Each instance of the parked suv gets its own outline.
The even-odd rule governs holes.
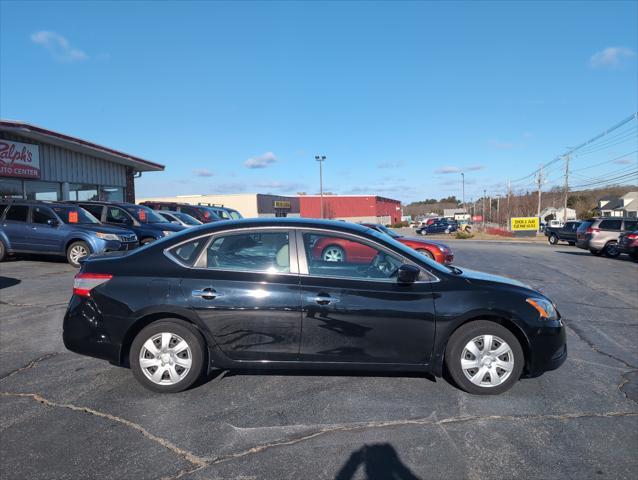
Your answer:
[[[638,219],[632,218],[602,217],[582,222],[577,231],[577,247],[588,250],[595,255],[604,254],[609,257],[617,257],[620,253],[618,242],[620,233],[626,231],[633,231],[638,229]]]
[[[223,219],[214,208],[208,206],[196,205],[192,205],[185,203],[151,201],[139,203],[154,210],[163,210],[181,212],[185,213],[189,215],[203,223],[209,223],[222,220]]]
[[[99,220],[107,224],[118,226],[122,226],[131,230],[137,235],[141,244],[146,244],[169,235],[172,233],[184,230],[186,227],[172,223],[157,214],[151,209],[144,206],[121,202],[74,201],[68,203],[78,205],[88,211]]]
[[[103,225],[91,214],[77,206],[61,203],[16,200],[7,202],[0,202],[0,262],[7,254],[26,253],[65,256],[72,266],[79,267],[80,260],[90,254],[110,251],[131,250],[138,246],[138,239],[135,233],[128,229]]]
[[[618,242],[619,248],[620,253],[624,253],[629,255],[633,260],[638,262],[638,231],[634,231],[632,232],[628,231],[620,234]]]
[[[569,221],[561,227],[546,226],[544,231],[546,236],[548,237],[548,241],[551,245],[555,245],[560,241],[568,242],[568,244],[572,246],[576,244],[577,236],[577,230],[581,223],[580,221]]]

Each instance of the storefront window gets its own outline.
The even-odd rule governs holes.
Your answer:
[[[77,201],[90,201],[99,199],[98,194],[97,185],[74,184],[70,184],[69,189],[69,199]]]
[[[0,198],[23,198],[22,180],[0,178]]]
[[[29,181],[25,181],[26,198],[32,200],[43,200],[56,201],[61,199],[61,194],[60,183],[52,182]]]
[[[120,201],[120,202],[124,201],[124,190],[122,187],[118,187],[100,186],[100,200],[105,201]]]

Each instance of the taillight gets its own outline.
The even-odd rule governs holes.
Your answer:
[[[601,229],[597,228],[588,227],[586,231],[587,234],[596,233],[600,231],[600,230]]]
[[[626,235],[627,238],[633,240],[637,239],[638,238],[638,234],[635,234],[634,233]]]
[[[85,297],[90,297],[91,290],[104,283],[108,282],[113,276],[109,274],[89,273],[78,273],[74,278],[73,294]]]

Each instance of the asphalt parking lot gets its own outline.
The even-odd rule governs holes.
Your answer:
[[[572,247],[538,244],[450,241],[458,266],[509,276],[523,281],[553,298],[568,325],[569,358],[559,370],[519,382],[513,389],[498,397],[475,397],[459,391],[444,380],[415,375],[247,373],[218,376],[189,391],[173,395],[157,395],[141,387],[127,370],[65,351],[61,338],[62,321],[75,270],[62,262],[17,260],[0,264],[0,462],[2,479],[46,478],[217,479],[376,479],[597,478],[604,479],[637,478],[638,464],[638,265],[625,258],[611,260]]]

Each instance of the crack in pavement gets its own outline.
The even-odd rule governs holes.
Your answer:
[[[16,303],[4,301],[0,300],[0,305],[5,305],[15,307],[42,307],[46,308],[62,306],[67,306],[68,302],[57,303],[53,304],[42,305],[30,304]]]
[[[567,304],[574,305],[591,307],[603,309],[608,310],[631,310],[633,311],[637,308],[633,307],[608,306],[606,306],[598,305],[580,302],[561,301],[560,303],[563,304]],[[631,325],[638,325],[635,323]]]
[[[88,414],[116,422],[138,431],[144,437],[160,445],[195,466],[200,467],[206,466],[207,462],[205,459],[178,447],[168,440],[155,435],[151,433],[143,427],[136,423],[118,416],[98,411],[88,407],[77,406],[69,403],[60,403],[49,400],[36,393],[26,393],[0,392],[0,396],[7,397],[29,398],[48,407],[61,408]]]
[[[606,352],[602,350],[595,346],[593,342],[587,339],[580,328],[576,327],[570,323],[564,322],[565,326],[571,330],[577,337],[585,343],[595,352],[612,359],[624,365],[628,368],[632,370],[638,369],[638,367],[632,365],[620,358],[612,354]]]
[[[23,371],[33,368],[41,362],[47,359],[57,356],[61,352],[57,352],[53,353],[49,353],[41,356],[35,359],[30,361],[29,363],[24,366],[17,369],[0,378],[0,382],[4,380],[20,373]]]

